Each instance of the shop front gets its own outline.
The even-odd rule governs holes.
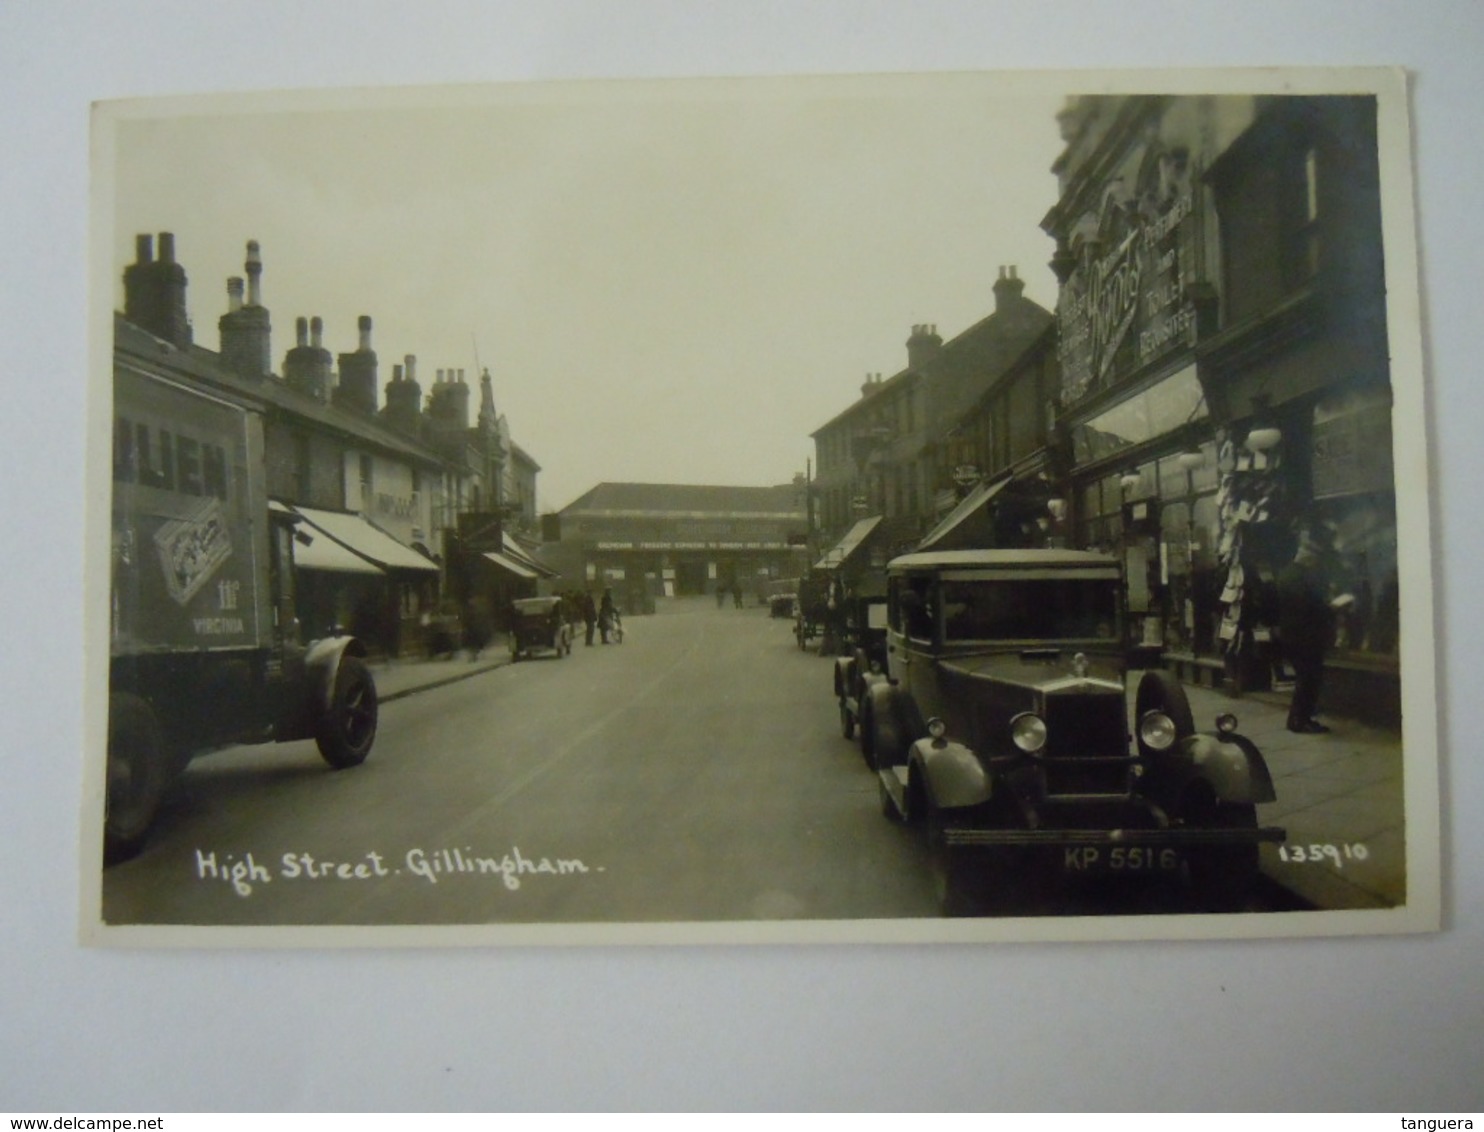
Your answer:
[[[1069,421],[1073,463],[1071,496],[1074,545],[1115,554],[1124,561],[1127,611],[1135,641],[1151,650],[1195,657],[1215,654],[1217,630],[1217,450],[1206,404],[1194,365],[1186,364],[1156,376],[1149,385],[1129,391],[1120,401]]]

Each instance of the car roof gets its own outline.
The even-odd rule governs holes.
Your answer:
[[[1037,567],[1051,569],[1095,566],[1102,567],[1117,567],[1120,561],[1112,555],[1093,551],[1054,549],[973,549],[934,551],[906,554],[889,561],[887,569],[892,572],[922,569]]]
[[[544,611],[560,603],[561,598],[550,596],[515,599],[513,604],[518,611]]]

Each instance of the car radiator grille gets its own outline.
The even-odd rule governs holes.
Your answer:
[[[1094,696],[1053,696],[1047,700],[1045,719],[1048,732],[1048,748],[1041,761],[1047,795],[1128,794],[1131,768],[1128,759],[1128,738],[1124,703],[1121,696],[1103,694]]]

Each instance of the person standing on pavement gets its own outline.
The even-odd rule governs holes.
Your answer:
[[[1277,578],[1278,624],[1282,654],[1295,672],[1295,688],[1287,720],[1288,731],[1301,734],[1323,733],[1331,730],[1314,718],[1322,684],[1325,654],[1333,640],[1335,621],[1333,611],[1347,600],[1343,596],[1330,601],[1323,566],[1324,546],[1309,529],[1301,533],[1299,546],[1292,562],[1280,571]]]
[[[604,589],[597,616],[602,645],[609,643],[610,632],[614,629],[617,622],[617,612],[614,604],[611,589]]]
[[[585,625],[585,646],[592,646],[594,642],[594,631],[597,619],[597,610],[590,592],[585,591],[580,594],[580,605],[582,617]]]

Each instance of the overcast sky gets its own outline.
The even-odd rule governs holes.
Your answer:
[[[1051,244],[1038,223],[1055,201],[1060,90],[984,76],[552,84],[394,93],[127,104],[116,108],[112,301],[122,307],[121,270],[133,259],[135,233],[175,232],[198,344],[217,349],[228,276],[242,274],[246,240],[262,244],[264,303],[272,313],[274,370],[293,343],[295,317],[321,315],[332,353],[355,349],[357,315],[372,315],[382,386],[405,354],[415,354],[425,394],[439,369],[488,367],[514,439],[540,463],[540,507],[558,509],[600,481],[763,484],[786,482],[814,454],[809,434],[857,398],[864,374],[902,369],[910,326],[926,321],[948,339],[990,312],[999,265],[1016,264],[1032,299],[1052,308]]]

